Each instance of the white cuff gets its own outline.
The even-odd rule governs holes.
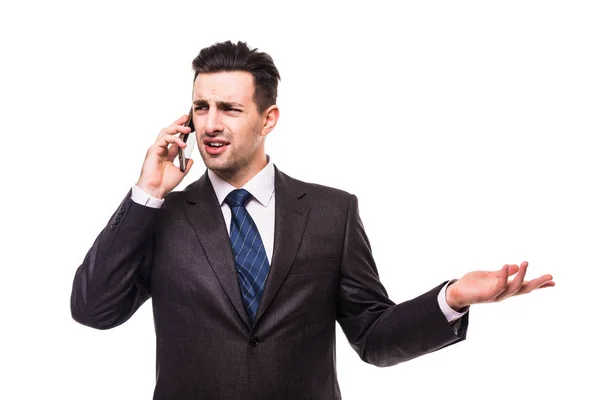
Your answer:
[[[135,184],[132,188],[131,200],[139,204],[153,208],[161,208],[164,203],[164,199],[159,199],[151,196],[144,191]]]
[[[449,281],[441,290],[438,295],[438,300],[439,306],[444,315],[450,324],[451,323],[462,317],[469,310],[462,312],[458,312],[454,310],[447,304],[446,299],[446,290],[449,284],[455,281]]]

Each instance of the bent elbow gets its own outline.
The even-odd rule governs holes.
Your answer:
[[[92,307],[81,298],[77,298],[74,294],[71,299],[70,309],[73,320],[80,324],[96,329],[107,329],[111,327],[101,318],[99,318],[98,314],[94,308]]]
[[[402,362],[407,361],[415,357],[410,357],[403,354],[395,354],[393,355],[389,354],[387,355],[381,352],[377,352],[371,353],[366,352],[361,355],[362,361],[374,366],[382,368],[394,366]]]
[[[82,296],[79,296],[75,293],[72,294],[70,307],[72,319],[81,324],[95,329],[104,330],[115,327],[123,323],[128,318],[119,313],[115,312],[113,309],[112,313],[107,307],[103,307],[90,301]]]
[[[407,361],[413,358],[409,356],[402,351],[398,349],[394,352],[383,349],[379,349],[371,348],[370,349],[368,345],[363,348],[361,353],[359,355],[362,361],[371,365],[382,368],[394,366],[402,362]]]

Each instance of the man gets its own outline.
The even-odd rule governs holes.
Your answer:
[[[76,273],[71,298],[72,317],[82,324],[101,329],[116,327],[127,320],[151,296],[152,300],[157,344],[156,399],[341,399],[335,364],[335,322],[341,326],[350,343],[364,361],[379,366],[390,366],[464,340],[467,328],[469,305],[494,301],[555,285],[550,274],[524,282],[527,263],[507,265],[497,271],[475,271],[455,281],[442,283],[420,297],[394,305],[381,283],[359,215],[356,197],[340,190],[298,181],[278,170],[265,152],[265,139],[278,123],[279,111],[276,101],[279,73],[270,56],[242,43],[223,42],[203,49],[192,63],[196,74],[193,89],[193,122],[199,150],[208,171],[182,191],[173,191],[194,164],[190,159],[184,173],[173,163],[179,148],[187,146],[178,134],[191,133],[184,115],[162,131],[147,153],[139,180],[123,200],[106,228],[101,232]]]

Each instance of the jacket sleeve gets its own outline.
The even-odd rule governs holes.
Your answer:
[[[389,297],[379,278],[369,242],[359,215],[357,197],[350,194],[346,222],[340,277],[337,318],[350,344],[365,362],[382,367],[394,365],[437,350],[465,339],[468,322],[468,313],[461,318],[458,333],[454,331],[439,307],[437,296],[445,282],[433,289],[415,298],[396,305]]]
[[[125,322],[150,296],[150,272],[153,255],[153,229],[161,209],[147,207],[131,201],[131,190],[111,218],[108,225],[100,232],[75,274],[72,290],[70,306],[73,319],[84,325],[99,329],[113,328]]]

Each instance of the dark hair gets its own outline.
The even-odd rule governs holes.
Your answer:
[[[236,44],[229,41],[214,44],[201,50],[196,58],[192,61],[192,67],[195,72],[194,81],[200,73],[212,73],[230,71],[243,71],[251,73],[253,77],[255,89],[253,99],[260,113],[264,111],[270,106],[276,104],[278,82],[281,78],[271,56],[266,53],[257,51],[257,49],[250,49],[246,43],[240,41]]]

